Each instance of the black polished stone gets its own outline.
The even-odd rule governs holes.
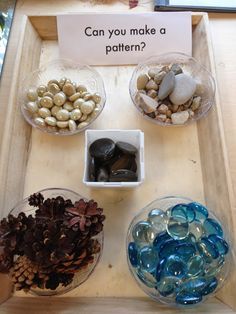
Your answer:
[[[95,141],[90,145],[89,152],[91,156],[92,157],[96,158],[102,161],[105,161],[110,159],[113,157],[115,150],[115,143],[110,139],[106,138],[102,138]]]
[[[111,172],[110,177],[110,182],[133,182],[137,181],[137,174],[135,172],[125,169],[121,169],[116,171]]]
[[[125,169],[130,170],[136,172],[137,168],[137,165],[135,160],[135,156],[126,154],[125,154],[121,156],[112,164],[111,165],[110,170],[112,171],[116,171],[120,169]]]
[[[99,182],[108,182],[109,180],[109,175],[107,169],[103,167],[102,167],[98,169],[97,174],[96,181]]]
[[[89,165],[89,177],[91,181],[95,181],[96,177],[96,173],[95,160],[94,158],[91,158]]]
[[[120,151],[124,152],[122,153],[134,155],[137,153],[137,148],[133,145],[126,142],[124,142],[120,141],[116,143],[116,145]]]

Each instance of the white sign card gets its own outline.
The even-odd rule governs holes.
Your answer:
[[[127,13],[111,14],[91,13],[61,15],[57,16],[58,35],[60,54],[61,58],[68,58],[82,64],[99,65],[107,65],[136,64],[148,57],[168,52],[181,52],[191,55],[192,51],[192,37],[191,12],[151,12],[149,13]]]

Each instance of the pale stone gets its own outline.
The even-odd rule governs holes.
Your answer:
[[[196,110],[200,107],[201,103],[201,98],[199,95],[198,97],[194,97],[191,105],[191,110],[195,111]]]
[[[178,112],[174,113],[171,115],[172,123],[176,125],[181,125],[185,123],[186,123],[189,118],[189,112],[187,111],[180,111],[182,112]]]
[[[141,108],[143,109],[145,113],[151,113],[155,111],[157,107],[158,103],[155,100],[148,96],[144,94],[139,94],[139,101],[140,99],[139,103]]]
[[[158,98],[161,100],[165,99],[167,96],[171,94],[175,87],[175,76],[173,72],[171,71],[164,76],[164,77],[160,85],[158,94]]]
[[[144,74],[141,74],[137,79],[137,88],[138,90],[142,90],[145,89],[146,84],[148,83],[149,79],[148,75]]]
[[[182,73],[175,76],[175,85],[173,90],[169,97],[172,103],[177,105],[181,105],[185,103],[192,97],[195,92],[196,88],[196,83],[194,79],[190,76]]]

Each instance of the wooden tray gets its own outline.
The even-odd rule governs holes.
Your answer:
[[[231,187],[223,133],[220,105],[216,93],[216,104],[205,119],[187,127],[175,128],[166,128],[157,126],[142,118],[137,112],[130,99],[128,86],[134,66],[121,66],[97,67],[104,80],[107,93],[107,101],[104,111],[91,127],[95,129],[118,128],[143,130],[145,134],[145,153],[146,179],[142,186],[133,191],[101,190],[91,190],[82,184],[84,161],[84,133],[70,137],[53,137],[31,128],[24,120],[20,112],[17,95],[21,87],[22,78],[41,64],[59,58],[56,21],[56,16],[29,16],[24,19],[15,65],[15,71],[7,105],[7,117],[0,117],[0,133],[2,137],[0,161],[0,205],[2,209],[2,215],[6,215],[15,203],[31,193],[46,187],[62,187],[69,188],[87,197],[94,198],[104,209],[107,219],[105,225],[105,245],[102,259],[92,276],[83,285],[62,297],[54,298],[38,298],[19,293],[1,306],[0,313],[24,313],[29,310],[33,313],[73,313],[77,310],[81,313],[173,313],[178,311],[153,302],[144,295],[130,275],[126,261],[125,246],[125,238],[129,223],[137,211],[156,198],[166,195],[183,195],[204,203],[210,208],[214,209],[217,215],[225,224],[234,239]],[[211,44],[209,36],[207,14],[192,14],[193,46],[193,56],[215,74]],[[233,313],[230,307],[236,308],[236,300],[234,290],[236,278],[234,269],[226,286],[217,297],[191,311],[195,313]]]

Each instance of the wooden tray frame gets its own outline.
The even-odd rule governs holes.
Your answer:
[[[31,127],[26,124],[22,118],[17,102],[17,93],[22,77],[38,67],[40,57],[42,40],[57,40],[56,16],[26,16],[23,23],[21,36],[15,61],[15,72],[12,82],[6,117],[0,117],[0,133],[2,140],[0,148],[0,205],[2,209],[2,215],[7,213],[10,208],[23,197],[24,182],[31,137]],[[235,218],[233,214],[233,203],[231,183],[223,131],[221,112],[218,95],[216,92],[216,105],[210,112],[207,119],[203,119],[197,123],[206,205],[215,209],[216,213],[224,222],[228,226],[232,236],[232,242],[235,238]],[[1,306],[0,313],[24,313],[30,308],[32,313],[73,313],[78,310],[82,313],[162,313],[174,313],[179,311],[155,303],[146,298],[43,298],[27,298],[13,297]],[[207,14],[197,13],[192,15],[193,35],[193,56],[199,60],[204,60],[205,66],[215,75]],[[236,309],[236,300],[234,290],[236,278],[234,269],[226,286],[216,298],[190,311],[194,313],[235,313],[229,307]],[[214,160],[210,160],[209,156],[214,156]]]

